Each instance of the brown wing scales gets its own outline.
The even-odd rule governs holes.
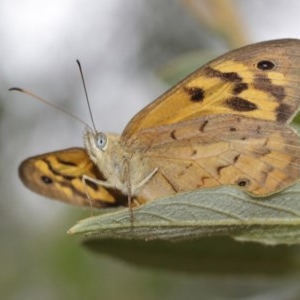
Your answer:
[[[218,116],[208,116],[197,121],[161,127],[159,131],[148,129],[137,139],[132,138],[130,142],[142,152],[144,164],[150,169],[158,168],[158,173],[161,173],[166,180],[161,183],[154,178],[145,187],[145,194],[149,188],[155,190],[154,185],[164,185],[161,189],[163,195],[155,195],[158,197],[167,196],[163,191],[167,193],[188,191],[204,187],[214,187],[222,185],[235,185],[256,196],[264,196],[287,187],[296,181],[300,175],[300,140],[294,130],[283,125],[268,121],[256,120],[254,123],[252,118],[242,118],[236,115],[228,116],[216,115]],[[168,183],[173,188],[167,187]]]

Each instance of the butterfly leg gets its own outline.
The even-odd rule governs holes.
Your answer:
[[[132,189],[135,191],[145,185],[154,175],[158,170],[158,168],[156,168],[140,182],[135,186],[132,187],[130,171],[130,160],[126,158],[124,160],[124,173],[127,191],[128,199],[128,206],[130,210],[130,219],[132,224],[134,220],[133,213],[131,204],[132,202]]]
[[[131,227],[133,224],[134,218],[132,209],[131,205],[132,199],[132,189],[130,173],[130,163],[128,159],[125,159],[124,162],[124,174],[126,178],[126,184],[128,199],[128,206],[130,213],[130,217]]]
[[[109,188],[115,188],[115,186],[105,181],[104,181],[90,177],[86,175],[83,175],[82,178],[83,183],[86,184],[86,181],[89,181],[101,186]]]
[[[139,189],[140,188],[144,185],[155,175],[158,170],[158,168],[156,168],[148,175],[140,182],[139,182],[137,186],[135,186],[135,189]]]

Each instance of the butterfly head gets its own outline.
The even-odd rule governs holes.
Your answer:
[[[96,132],[90,129],[91,128],[86,128],[84,136],[84,140],[86,148],[92,160],[95,161],[100,156],[105,155],[106,150],[109,144],[109,140],[107,135],[105,133],[101,132]]]
[[[106,162],[110,161],[116,152],[116,149],[119,149],[118,142],[119,144],[119,136],[112,134],[108,134],[101,132],[96,132],[88,127],[85,131],[84,138],[85,146],[90,157],[93,162],[99,167]]]

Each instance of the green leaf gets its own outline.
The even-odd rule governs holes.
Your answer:
[[[128,209],[122,209],[112,213],[108,213],[82,220],[68,231],[72,234],[82,234],[86,237],[101,239],[123,239],[177,241],[192,240],[202,237],[215,236],[228,236],[240,241],[253,241],[265,244],[296,244],[300,242],[300,184],[296,184],[288,189],[268,197],[260,198],[254,198],[233,187],[223,187],[215,189],[207,189],[186,193],[179,194],[175,196],[150,202],[133,210],[134,221],[130,222],[130,213]]]
[[[204,274],[225,275],[223,274],[251,276],[258,275],[280,276],[281,278],[285,275],[299,274],[299,247],[295,245],[293,246],[279,245],[276,247],[265,246],[257,243],[238,243],[227,237],[207,237],[196,240],[171,243],[167,241],[148,241],[116,239],[98,239],[92,238],[83,240],[83,245],[90,250],[99,254],[116,258],[131,264],[135,265],[139,268],[143,267],[146,268],[159,269],[171,271]]]

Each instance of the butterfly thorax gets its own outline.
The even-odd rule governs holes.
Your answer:
[[[99,183],[119,190],[124,194],[128,194],[129,187],[132,195],[135,195],[140,186],[140,184],[144,179],[145,175],[140,172],[138,166],[141,160],[140,156],[133,153],[128,153],[122,145],[120,141],[120,136],[113,134],[96,133],[89,130],[87,130],[85,134],[85,145],[89,156],[93,162],[102,172],[107,181],[103,183],[99,181]]]

